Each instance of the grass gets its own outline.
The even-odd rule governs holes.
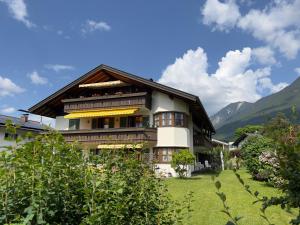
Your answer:
[[[186,195],[189,191],[193,192],[192,212],[190,214],[185,224],[206,225],[225,225],[229,218],[223,213],[219,211],[223,209],[220,200],[216,194],[216,189],[210,175],[206,175],[198,175],[188,179],[169,178],[165,181],[171,195],[174,200],[183,201]],[[253,204],[254,198],[251,196],[244,190],[232,171],[226,170],[221,173],[217,179],[221,181],[222,185],[221,191],[225,193],[227,197],[227,202],[233,215],[244,217],[240,220],[239,225],[261,225],[268,224],[264,219],[260,217],[260,203]],[[280,195],[280,190],[267,186],[265,183],[252,180],[249,174],[244,170],[240,170],[239,173],[244,180],[246,184],[250,185],[251,190],[256,190],[260,192],[260,195],[267,196],[276,196]],[[289,222],[295,215],[283,210],[276,206],[273,206],[267,210],[266,214],[272,224],[281,225],[287,225]]]

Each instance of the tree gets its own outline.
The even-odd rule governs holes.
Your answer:
[[[272,118],[268,123],[266,123],[262,130],[263,135],[272,139],[276,142],[278,143],[284,141],[283,138],[286,138],[288,133],[291,126],[291,124],[290,122],[283,113],[278,113],[276,117]]]
[[[240,137],[245,134],[250,133],[256,133],[256,132],[260,133],[262,130],[263,126],[259,125],[246,125],[246,126],[239,128],[238,127],[235,131],[235,137],[236,139]]]
[[[195,157],[192,153],[187,150],[183,149],[185,150],[181,150],[177,153],[174,153],[172,157],[172,160],[171,165],[179,176],[181,178],[187,177],[188,167],[190,165],[194,164],[195,158]]]
[[[274,144],[272,139],[261,136],[253,136],[255,137],[250,137],[242,147],[241,150],[242,159],[243,159],[246,166],[246,167],[251,174],[253,178],[260,180],[265,180],[266,178],[264,175],[264,166],[260,163],[259,158],[260,155],[264,152],[270,151],[274,151]]]

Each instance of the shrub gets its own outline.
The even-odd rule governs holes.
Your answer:
[[[33,141],[17,146],[15,149],[11,147],[0,153],[0,224],[11,224],[15,223],[24,224],[130,224],[178,224],[181,220],[182,206],[175,205],[168,197],[166,188],[155,176],[148,166],[136,160],[136,154],[128,155],[119,151],[105,152],[98,156],[92,157],[89,161],[82,155],[82,151],[74,144],[67,144],[59,133],[50,132],[46,135],[37,136]]]
[[[171,165],[179,176],[181,178],[187,177],[188,170],[188,166],[194,164],[195,158],[195,157],[192,153],[187,150],[183,149],[185,150],[181,150],[177,153],[174,153],[172,157]]]
[[[267,138],[262,136],[256,136],[249,138],[246,143],[242,146],[241,151],[242,158],[244,161],[246,167],[249,171],[253,177],[254,179],[261,180],[266,180],[266,178],[264,173],[263,171],[267,168],[263,165],[265,164],[260,163],[259,158],[262,152],[269,151],[273,151],[274,144],[272,139]]]

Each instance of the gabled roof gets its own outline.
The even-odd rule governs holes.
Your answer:
[[[150,88],[184,100],[190,102],[195,110],[200,114],[203,114],[201,119],[205,120],[208,126],[212,132],[215,132],[214,128],[199,98],[199,97],[189,93],[163,85],[159,83],[128,73],[112,67],[102,64],[101,65],[88,72],[80,77],[59,90],[43,100],[35,105],[28,109],[29,112],[37,114],[42,115],[40,109],[45,106],[56,98],[57,98],[67,91],[75,87],[89,79],[97,73],[103,71],[108,73],[116,78],[124,81],[128,81],[133,82],[137,84],[141,84]],[[48,115],[43,116],[54,117],[52,113],[52,116]],[[48,111],[51,111],[51,107],[49,107]]]
[[[7,120],[13,121],[12,122],[13,124],[20,127],[20,129],[30,130],[39,131],[43,131],[44,129],[44,125],[36,121],[28,120],[27,122],[23,122],[20,118],[10,116],[0,115],[0,127],[3,126],[5,126]]]

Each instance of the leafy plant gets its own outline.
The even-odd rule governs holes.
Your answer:
[[[67,144],[61,135],[55,132],[49,131],[49,133],[37,136],[28,143],[20,144],[15,147],[7,147],[6,151],[0,152],[0,224],[90,224],[181,224],[188,203],[183,205],[170,200],[166,188],[147,165],[136,160],[136,153],[128,154],[121,151],[104,151],[98,156],[94,156],[89,159],[84,156],[81,149],[75,144]]]
[[[188,166],[194,164],[195,158],[195,157],[192,153],[187,150],[183,149],[185,150],[181,150],[177,153],[174,153],[172,157],[171,165],[179,176],[181,178],[187,177],[188,170]]]
[[[266,169],[263,164],[259,162],[259,157],[262,153],[263,152],[270,151],[274,151],[274,143],[272,139],[261,136],[253,136],[248,139],[241,149],[241,154],[244,161],[246,167],[251,174],[254,179],[261,180],[266,180],[267,178],[263,176],[261,176],[263,171]]]
[[[258,125],[246,125],[246,126],[239,128],[238,127],[235,131],[235,135],[234,135],[236,139],[240,137],[245,134],[254,133],[260,133],[262,131],[263,127],[264,126]]]

